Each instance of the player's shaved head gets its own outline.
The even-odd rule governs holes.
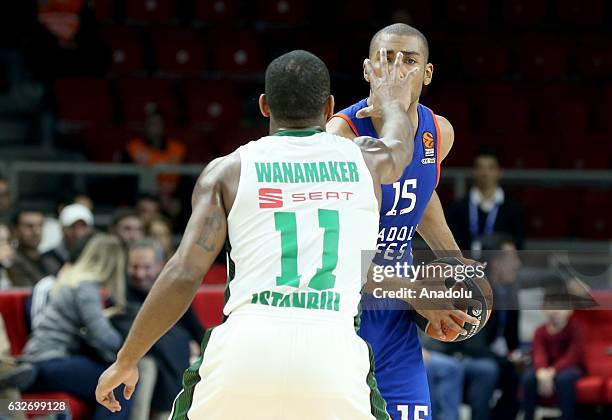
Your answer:
[[[396,23],[385,27],[380,30],[372,37],[369,48],[369,55],[370,57],[374,56],[379,48],[379,41],[385,36],[393,35],[404,36],[413,36],[418,38],[421,42],[424,49],[425,60],[428,61],[429,49],[428,42],[424,34],[417,29],[407,24],[401,23]]]
[[[323,113],[326,102],[330,96],[330,76],[327,68],[323,61],[316,56],[306,51],[300,50],[295,50],[281,56],[272,61],[267,68],[265,76],[265,92],[269,108],[271,113],[277,121],[290,122],[306,122],[320,119]]]

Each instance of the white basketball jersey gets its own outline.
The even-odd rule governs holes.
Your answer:
[[[224,308],[225,316],[244,304],[300,308],[316,311],[333,311],[356,316],[361,288],[361,250],[374,250],[376,246],[379,220],[378,206],[372,179],[359,147],[350,140],[327,133],[310,130],[296,130],[262,138],[240,147],[241,171],[237,195],[228,217],[229,255],[229,297]]]

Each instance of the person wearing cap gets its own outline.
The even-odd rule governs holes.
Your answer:
[[[64,207],[60,213],[59,220],[62,227],[62,232],[63,238],[59,246],[47,252],[42,255],[43,263],[50,273],[56,274],[59,270],[70,258],[71,251],[79,241],[81,239],[93,233],[94,227],[94,218],[91,210],[82,204],[75,203]]]

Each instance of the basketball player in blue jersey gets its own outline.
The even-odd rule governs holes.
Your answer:
[[[459,249],[447,224],[439,198],[435,190],[440,177],[440,165],[451,149],[454,139],[453,127],[448,120],[418,102],[422,87],[432,82],[433,65],[428,62],[428,42],[421,32],[407,24],[394,24],[384,28],[375,34],[370,43],[369,58],[374,63],[379,63],[380,49],[385,49],[390,63],[394,62],[397,53],[402,52],[404,61],[402,71],[407,72],[416,67],[420,70],[412,81],[411,96],[404,99],[409,102],[408,114],[413,126],[418,127],[414,139],[413,159],[397,182],[382,186],[383,198],[380,213],[380,224],[375,264],[386,265],[402,262],[412,263],[411,241],[417,232],[437,255],[448,255],[450,250],[456,256],[460,256]],[[404,302],[376,299],[364,293],[359,335],[370,343],[373,351],[379,388],[387,403],[387,409],[393,420],[431,420],[432,416],[429,392],[421,347],[412,313]],[[366,98],[334,115],[327,124],[327,131],[349,138],[364,136],[379,137],[382,122],[379,113]],[[455,331],[464,331],[450,316],[450,311],[414,308],[423,316],[429,320],[440,337],[444,336],[440,327],[441,321]],[[368,75],[364,70],[364,77],[368,82]]]

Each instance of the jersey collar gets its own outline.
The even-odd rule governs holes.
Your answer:
[[[306,128],[304,129],[281,129],[271,135],[274,136],[280,136],[301,137],[305,137],[314,135],[323,132],[323,130],[319,128]]]

